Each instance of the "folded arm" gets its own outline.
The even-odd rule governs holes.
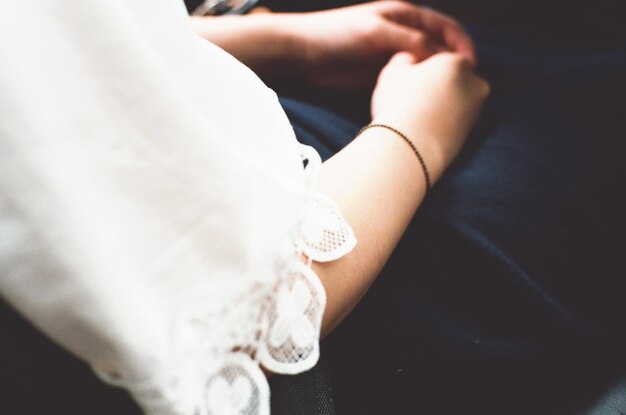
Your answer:
[[[392,0],[376,2],[319,12],[303,13],[268,13],[239,16],[207,17],[192,17],[192,24],[197,33],[226,50],[266,79],[286,76],[306,81],[318,86],[333,87],[351,87],[372,86],[382,67],[394,53],[402,51],[412,52],[420,61],[439,51],[457,52],[475,64],[475,54],[471,40],[453,19],[429,9],[413,5],[405,2]]]

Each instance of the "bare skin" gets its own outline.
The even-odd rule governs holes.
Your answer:
[[[412,52],[420,61],[439,51],[449,51],[458,53],[475,65],[475,53],[471,40],[453,19],[431,10],[400,1],[381,1],[326,11],[307,13],[268,13],[238,16],[192,18],[192,24],[197,33],[231,53],[261,76],[266,78],[290,76],[318,86],[343,88],[373,86],[381,69],[393,54],[402,51]]]
[[[387,124],[400,130],[412,140],[424,157],[434,184],[459,152],[470,130],[478,118],[481,107],[489,92],[489,85],[472,71],[476,61],[472,43],[455,21],[441,14],[400,1],[385,1],[321,12],[302,14],[273,14],[239,17],[200,19],[194,21],[195,28],[203,36],[219,45],[262,74],[281,65],[313,85],[346,87],[375,85],[371,106],[373,122]],[[346,317],[371,285],[388,259],[422,201],[426,190],[422,168],[410,147],[396,133],[380,128],[371,128],[322,165],[317,190],[335,199],[356,234],[358,245],[352,252],[335,262],[312,264],[327,292],[328,301],[322,328],[323,335],[329,332]]]
[[[328,301],[322,329],[323,334],[327,334],[349,313],[376,278],[397,244],[425,195],[426,187],[422,168],[410,147],[393,132],[380,128],[370,128],[323,165],[318,184],[319,191],[328,195],[336,201],[355,232],[359,243],[352,252],[340,260],[314,266],[327,291]],[[372,108],[373,122],[390,125],[402,131],[414,142],[426,161],[433,182],[437,181],[459,152],[466,137],[478,117],[480,108],[489,91],[488,85],[474,74],[469,63],[462,57],[448,53],[440,53],[420,63],[408,52],[395,55],[382,72],[375,90]]]

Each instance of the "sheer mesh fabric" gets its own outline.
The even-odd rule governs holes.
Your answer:
[[[149,415],[268,415],[270,411],[269,386],[260,366],[278,374],[297,374],[310,369],[317,363],[319,356],[319,341],[322,318],[326,303],[326,296],[323,285],[311,267],[312,261],[325,262],[337,259],[351,251],[357,242],[352,230],[343,218],[337,205],[329,198],[313,191],[314,181],[322,161],[311,147],[302,146],[302,158],[307,161],[305,172],[309,191],[298,230],[293,240],[293,252],[291,257],[286,259],[282,271],[271,285],[255,284],[237,303],[217,312],[206,314],[204,307],[199,307],[200,313],[192,306],[178,317],[171,330],[173,350],[169,366],[155,369],[155,375],[140,381],[121,380],[109,375],[100,374],[104,380],[128,389]],[[307,263],[302,262],[302,254],[308,259]]]

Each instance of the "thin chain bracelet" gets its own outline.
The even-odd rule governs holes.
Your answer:
[[[417,157],[422,168],[425,177],[426,185],[426,193],[430,190],[431,186],[430,176],[425,162],[421,154],[413,142],[404,134],[398,130],[390,126],[383,124],[368,124],[360,129],[356,136],[358,136],[367,129],[375,127],[379,127],[387,129],[397,134],[410,146]]]

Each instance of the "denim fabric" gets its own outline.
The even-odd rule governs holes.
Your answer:
[[[626,49],[623,30],[611,24],[617,14],[566,30],[527,24],[508,27],[470,27],[480,52],[480,72],[492,82],[493,93],[465,150],[428,197],[384,271],[360,305],[324,345],[332,372],[334,402],[339,415],[362,414],[572,414],[599,395],[614,376],[626,372],[624,362],[626,273],[622,262],[626,227],[624,193],[626,134]],[[47,339],[0,301],[0,393],[4,399],[2,413],[139,414],[139,410],[124,392],[102,385],[87,368]],[[300,139],[317,147],[326,159],[349,142],[361,124],[367,123],[368,91],[352,94],[317,91],[288,91],[293,98],[281,99]]]
[[[493,91],[481,119],[463,152],[425,201],[384,271],[353,315],[328,340],[337,413],[520,414],[574,414],[597,397],[616,375],[626,373],[626,301],[626,275],[623,264],[626,200],[624,192],[626,141],[626,49],[620,38],[593,38],[536,28],[467,27],[478,44],[481,73],[492,83]],[[317,147],[325,158],[349,142],[367,115],[348,102],[326,113],[319,91],[312,99],[317,106],[290,99],[282,101],[300,139]],[[338,105],[336,99],[326,98],[327,106]]]

